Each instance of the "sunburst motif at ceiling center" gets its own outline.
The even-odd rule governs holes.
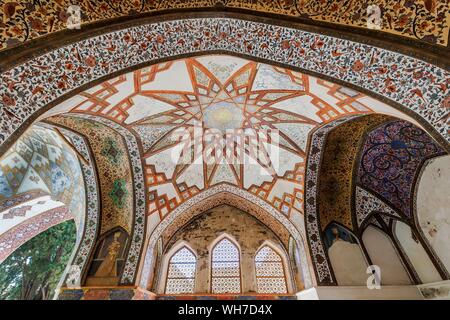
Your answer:
[[[140,69],[107,81],[80,94],[56,107],[57,112],[85,113],[108,118],[135,132],[142,145],[149,201],[148,214],[157,213],[162,218],[190,197],[215,185],[225,183],[234,185],[253,193],[293,219],[303,212],[304,168],[308,135],[315,127],[345,115],[367,113],[375,111],[396,114],[391,108],[382,103],[353,90],[295,71],[226,55],[208,55],[161,63]],[[208,142],[205,136],[210,131],[219,136],[212,148],[208,148]],[[176,137],[176,132],[184,132],[189,138],[189,143]],[[238,136],[244,132],[244,138],[240,140],[228,140],[230,133]],[[266,132],[276,132],[276,140],[269,137]],[[252,145],[251,136],[258,137],[256,144]],[[209,149],[212,157],[206,156]]]

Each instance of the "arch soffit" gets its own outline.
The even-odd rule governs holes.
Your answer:
[[[276,25],[233,18],[206,17],[202,19],[195,18],[165,21],[130,27],[76,42],[31,59],[3,72],[0,76],[4,85],[0,89],[0,111],[1,117],[0,126],[4,128],[0,135],[0,154],[42,113],[79,92],[105,80],[146,65],[178,58],[214,52],[238,55],[308,73],[330,81],[348,86],[374,97],[413,117],[443,145],[449,150],[449,137],[445,120],[450,89],[444,85],[449,72],[430,63],[396,52],[375,47],[371,45]],[[25,77],[22,82],[10,82],[19,77],[33,73],[34,77]],[[68,77],[64,85],[58,84],[63,72]],[[108,50],[107,42],[116,44],[114,50]],[[72,65],[70,73],[60,66]],[[48,84],[45,88],[35,84],[42,81]],[[127,42],[127,35],[134,39],[132,44]],[[192,33],[198,33],[199,37],[192,37]],[[302,39],[297,44],[293,39]]]

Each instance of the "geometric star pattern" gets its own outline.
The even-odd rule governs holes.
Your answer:
[[[379,112],[397,115],[396,111],[384,104],[354,90],[295,71],[226,55],[207,55],[161,63],[140,69],[104,82],[81,93],[55,107],[55,111],[49,111],[44,117],[59,113],[85,113],[107,118],[120,124],[136,134],[139,139],[144,155],[148,202],[147,215],[157,214],[161,220],[179,205],[194,195],[215,185],[225,183],[242,188],[265,200],[293,221],[300,221],[292,216],[303,214],[304,173],[308,136],[312,129],[346,115]]]

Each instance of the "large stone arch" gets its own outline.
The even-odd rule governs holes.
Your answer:
[[[413,21],[382,21],[382,26],[380,30],[370,28],[362,16],[366,14],[366,3],[347,4],[335,7],[326,2],[302,2],[294,1],[278,2],[259,0],[226,1],[220,0],[200,0],[186,1],[157,0],[151,1],[139,0],[132,2],[122,2],[113,6],[103,6],[99,8],[82,2],[78,3],[83,14],[81,26],[84,30],[86,25],[108,25],[113,21],[125,21],[144,17],[174,13],[185,16],[193,12],[217,12],[221,14],[234,14],[238,13],[257,16],[272,17],[280,14],[285,21],[294,22],[300,22],[307,26],[327,26],[340,33],[352,33],[358,35],[371,35],[379,38],[406,44],[420,48],[422,43],[429,43],[433,52],[438,52],[441,46],[444,51],[447,44],[447,34],[448,26],[441,20],[436,21],[440,30],[429,30],[427,25],[423,25],[422,21],[435,21],[439,12],[447,10],[448,6],[447,2],[437,3],[437,10],[430,10],[417,16]],[[43,42],[52,39],[56,36],[78,34],[72,30],[66,30],[66,20],[59,17],[60,12],[66,10],[70,15],[72,7],[64,8],[65,1],[60,3],[39,4],[34,8],[25,12],[26,23],[19,30],[23,30],[29,27],[33,32],[26,34],[7,32],[19,25],[19,22],[7,26],[7,31],[0,39],[4,42],[0,47],[0,51],[7,51],[25,43],[31,46],[36,45],[39,40]],[[32,21],[34,17],[38,17],[41,8],[47,9],[47,16],[56,21],[52,24],[52,28],[46,28],[52,23],[44,21],[44,26],[34,26]],[[396,15],[400,9],[388,0],[381,0],[377,3],[383,8],[383,14]],[[415,6],[407,6],[408,14],[414,14]],[[415,5],[423,6],[423,2],[415,0]]]
[[[146,244],[146,248],[141,259],[141,264],[138,276],[138,285],[143,288],[147,288],[152,272],[152,267],[154,262],[153,255],[158,239],[170,239],[177,229],[182,226],[194,217],[212,208],[222,204],[229,204],[250,214],[268,226],[280,239],[287,248],[290,235],[294,238],[301,252],[302,271],[306,288],[312,287],[315,283],[314,276],[310,269],[310,260],[307,253],[305,238],[302,231],[297,229],[285,216],[265,201],[246,191],[229,184],[224,183],[212,187],[194,196],[179,206],[157,225],[149,237]]]
[[[448,149],[449,136],[446,123],[449,88],[446,84],[450,72],[431,63],[397,52],[379,48],[369,44],[356,42],[278,25],[234,18],[204,16],[200,19],[192,18],[154,22],[154,20],[139,20],[142,25],[123,27],[111,32],[79,40],[18,64],[1,73],[0,100],[0,155],[34,121],[47,110],[82,90],[127,71],[165,60],[171,60],[182,57],[214,52],[232,54],[280,65],[307,73],[351,87],[383,101],[413,117],[443,145]],[[13,80],[22,77],[21,83]],[[108,45],[114,41],[114,47]]]
[[[80,286],[87,272],[89,259],[93,252],[99,229],[100,221],[100,194],[98,178],[98,174],[94,162],[92,152],[87,142],[84,137],[70,130],[58,127],[58,129],[69,140],[82,158],[84,160],[80,162],[86,188],[86,210],[84,218],[84,228],[81,236],[76,243],[75,250],[70,259],[61,282],[67,281],[66,284]]]

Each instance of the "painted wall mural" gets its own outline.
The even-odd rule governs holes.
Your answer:
[[[81,155],[68,148],[73,158],[69,165],[78,164],[77,180],[86,180],[87,164],[97,166],[101,190],[102,220],[92,228],[94,214],[87,209],[91,227],[87,232],[88,240],[96,238],[97,226],[101,235],[109,234],[108,241],[97,254],[97,266],[91,265],[91,277],[114,274],[114,284],[134,283],[145,237],[145,227],[152,234],[140,283],[144,285],[150,273],[151,253],[155,238],[166,240],[176,226],[167,226],[198,197],[208,198],[217,190],[257,202],[260,210],[270,211],[285,229],[277,231],[285,243],[294,234],[299,245],[306,218],[307,234],[320,285],[336,282],[326,252],[335,241],[322,232],[330,223],[337,222],[351,230],[365,226],[371,210],[385,213],[370,217],[373,226],[392,227],[395,217],[401,216],[412,222],[414,185],[422,162],[446,152],[425,131],[406,121],[390,120],[392,115],[412,120],[396,109],[356,91],[297,71],[226,55],[206,55],[159,63],[117,76],[76,95],[49,110],[42,116],[47,122],[73,130],[83,135],[92,148],[95,161],[77,147],[77,138],[62,130]],[[408,56],[362,44],[287,28],[228,18],[207,18],[164,22],[123,30],[81,41],[36,58],[3,73],[0,88],[0,143],[17,136],[16,129],[59,97],[82,85],[126,68],[177,54],[221,50],[296,66],[364,88],[402,105],[422,117],[416,124],[430,124],[441,134],[435,136],[448,141],[449,72]],[[58,157],[51,147],[42,159],[42,136],[27,138],[28,131],[12,148],[21,157],[16,160],[8,152],[3,156],[8,159],[5,175],[0,161],[0,192],[0,211],[6,221],[27,216],[31,208],[16,204],[47,194],[57,194],[62,198],[72,196],[64,170],[56,170],[49,186],[39,170]],[[209,162],[203,150],[209,150],[231,129],[257,135],[262,132],[278,131],[278,142],[271,138],[257,142],[257,155],[247,146],[241,153],[245,163],[227,162],[226,156],[237,159],[240,155],[233,140],[233,146],[223,145],[209,154],[217,162]],[[354,187],[351,174],[357,150],[364,134],[368,137],[364,142]],[[197,141],[196,130],[203,136],[211,129],[216,130],[211,141]],[[84,214],[86,205],[83,192],[83,202],[67,200]],[[92,249],[93,243],[83,249],[80,265],[84,264]],[[418,16],[431,4],[414,5],[408,2]],[[22,7],[18,4],[8,9],[11,20]],[[415,33],[414,37],[436,43],[436,39]],[[180,132],[192,139],[190,145],[181,140]],[[352,197],[354,196],[357,218],[352,217]],[[39,181],[39,188],[28,188],[27,183]],[[124,233],[117,235],[112,232],[119,226]],[[322,177],[317,176],[322,159],[325,164],[321,168]],[[117,11],[135,12],[116,6]],[[360,116],[379,112],[386,115]],[[77,157],[87,159],[80,166]],[[50,84],[44,88],[36,80]],[[307,151],[308,136],[313,137]],[[344,126],[351,134],[343,135]],[[270,157],[274,149],[278,158]],[[115,263],[120,254],[120,266]]]
[[[382,115],[370,115],[363,116],[343,124],[332,130],[327,136],[323,152],[323,156],[320,168],[319,188],[318,193],[320,223],[323,230],[332,222],[338,222],[351,230],[354,228],[352,218],[352,199],[354,190],[353,173],[353,169],[357,161],[357,153],[364,135],[370,128],[386,121],[389,117]]]
[[[448,115],[448,72],[426,62],[390,51],[327,36],[319,35],[288,28],[234,19],[220,18],[206,18],[164,22],[131,28],[83,40],[38,57],[2,73],[0,91],[0,113],[1,143],[8,139],[24,121],[60,96],[84,84],[114,72],[159,58],[168,58],[177,54],[199,53],[210,50],[220,50],[243,54],[301,68],[356,85],[397,103],[414,112],[437,130],[444,139],[448,139],[446,119]],[[47,83],[45,87],[38,85],[37,80]],[[24,79],[20,83],[13,79]]]
[[[82,235],[78,244],[77,250],[71,261],[69,261],[71,267],[67,271],[67,276],[65,280],[66,285],[80,286],[84,275],[88,266],[89,258],[93,252],[98,233],[100,226],[100,193],[98,185],[97,171],[95,165],[92,153],[86,139],[72,131],[62,128],[58,128],[70,142],[84,160],[80,162],[83,173],[86,191],[86,212],[84,220],[84,227]]]
[[[72,201],[79,201],[78,206],[82,205],[83,209],[77,212],[78,216],[74,216],[73,210],[62,202],[55,200],[55,195],[49,195],[47,191],[36,189],[5,200],[0,205],[0,218],[1,222],[0,229],[0,260],[4,259],[26,241],[44,231],[48,228],[62,221],[75,218],[77,222],[77,235],[76,239],[77,253],[69,263],[74,267],[78,266],[79,270],[83,270],[91,248],[97,235],[98,200],[95,173],[88,149],[81,137],[70,131],[60,128],[56,129],[45,123],[41,123],[33,127],[34,133],[33,140],[35,144],[42,140],[50,141],[47,135],[62,145],[52,144],[40,144],[41,148],[37,150],[40,156],[45,150],[54,151],[46,156],[70,174],[69,178],[76,174],[80,176],[78,181],[73,182],[74,186],[83,190],[82,196]],[[65,153],[74,158],[68,164],[64,157]],[[59,148],[65,151],[55,152]],[[73,198],[77,195],[74,191]]]
[[[31,129],[26,132],[0,160],[0,200],[1,206],[28,200],[43,194],[51,195],[54,199],[65,203],[75,218],[78,229],[82,228],[85,210],[85,190],[79,161],[76,154],[57,132],[35,124]]]
[[[95,116],[78,114],[77,116],[57,116],[49,118],[50,122],[68,127],[84,135],[91,146],[94,154],[100,183],[102,207],[101,230],[102,234],[118,226],[124,228],[127,233],[131,234],[131,239],[124,268],[121,277],[120,284],[129,284],[133,283],[144,239],[145,229],[145,184],[140,149],[135,137],[128,130],[111,120]],[[118,156],[123,158],[116,166]],[[114,209],[115,215],[111,214]],[[112,139],[116,143],[111,143]],[[104,203],[108,203],[107,207]]]
[[[317,283],[321,285],[337,284],[334,276],[328,259],[324,242],[322,239],[322,229],[319,214],[318,187],[319,187],[320,167],[326,138],[330,131],[342,124],[359,117],[358,115],[354,115],[343,118],[340,118],[322,126],[312,133],[309,146],[307,163],[306,168],[305,191],[305,222],[307,238],[314,267],[317,278]]]
[[[146,194],[149,231],[184,202],[199,193],[215,185],[226,183],[246,190],[265,201],[291,220],[299,230],[303,230],[303,176],[306,143],[310,130],[322,123],[350,114],[371,113],[375,111],[398,115],[397,111],[386,105],[353,90],[297,72],[226,55],[210,55],[161,63],[122,75],[87,90],[49,111],[43,118],[59,113],[68,113],[74,116],[113,124],[129,134],[133,131],[143,152],[145,176],[147,188]],[[227,144],[220,147],[228,155],[242,152],[243,158],[223,157],[210,162],[201,151],[218,146],[204,138],[209,129],[226,138],[228,129],[250,132],[254,137],[265,130],[279,133],[279,141],[258,141],[257,147],[264,153],[255,155],[247,144],[242,151]],[[102,137],[105,148],[99,153],[114,163],[120,162],[116,158],[128,152],[116,146],[116,139]],[[194,139],[186,146],[177,133],[180,129]],[[197,131],[201,132],[201,137],[195,136]]]
[[[144,239],[145,225],[149,234],[161,232],[173,221],[172,213],[178,214],[196,196],[208,197],[212,189],[219,186],[224,193],[237,188],[240,197],[258,199],[258,206],[274,213],[287,230],[279,231],[286,243],[291,235],[297,234],[296,239],[300,243],[305,217],[312,251],[321,283],[333,282],[325,253],[320,247],[320,231],[328,224],[325,216],[320,218],[321,224],[316,223],[311,215],[303,216],[303,197],[307,207],[315,204],[310,195],[303,193],[306,156],[306,142],[312,130],[319,128],[314,134],[310,147],[308,165],[319,167],[325,134],[329,130],[328,138],[332,137],[335,125],[354,119],[355,123],[370,118],[364,126],[347,124],[353,135],[360,137],[366,129],[390,118],[384,115],[367,115],[376,112],[392,115],[402,115],[396,110],[354,90],[287,69],[225,55],[210,55],[165,62],[122,75],[93,87],[62,103],[45,115],[46,121],[75,131],[85,136],[92,148],[100,178],[102,203],[108,198],[110,206],[102,210],[101,235],[121,226],[129,235],[130,249],[124,263],[121,284],[134,282]],[[179,129],[193,138],[197,129],[204,133],[214,128],[222,138],[228,129],[249,131],[280,130],[280,143],[277,150],[280,162],[277,166],[268,153],[276,145],[274,140],[260,141],[258,148],[269,161],[248,163],[207,162],[204,153],[197,153],[193,143],[184,150],[182,141],[174,138],[173,133]],[[336,139],[336,147],[328,155],[355,153],[358,145],[350,134],[345,141]],[[145,282],[151,272],[146,258],[141,284]],[[307,187],[312,190],[318,179],[311,176],[307,181]],[[255,156],[247,147],[242,154],[249,159]],[[332,171],[349,171],[344,168],[332,168],[327,177],[333,177]],[[352,219],[346,218],[339,222],[351,227]],[[235,150],[223,144],[222,152]],[[201,141],[202,150],[208,146],[208,141]],[[88,158],[82,151],[78,150],[83,158]],[[308,266],[303,257],[302,267]],[[350,206],[350,195],[345,202]],[[352,165],[351,159],[343,157]]]
[[[324,232],[328,255],[338,285],[347,286],[365,286],[367,279],[366,271],[368,264],[355,236],[347,229],[337,224],[331,223]]]
[[[415,284],[428,279],[419,275],[415,265],[410,262],[416,252],[409,247],[404,250],[394,234],[394,227],[401,223],[407,226],[410,235],[404,237],[411,243],[412,239],[416,246],[421,248],[421,253],[437,277],[446,277],[446,272],[437,255],[431,250],[416,228],[412,199],[418,174],[425,160],[446,153],[423,130],[409,122],[378,115],[364,115],[351,118],[344,123],[339,119],[315,131],[312,137],[306,174],[306,215],[308,238],[320,281],[326,284],[331,284],[335,282],[340,285],[362,282],[365,271],[364,266],[350,261],[363,261],[359,258],[339,260],[345,250],[336,254],[331,252],[321,253],[324,246],[328,247],[334,233],[330,232],[330,226],[348,227],[347,235],[352,231],[356,242],[362,243],[362,236],[374,238],[378,235],[372,232],[369,237],[364,230],[368,227],[375,228],[383,234],[382,242],[401,263],[395,265],[376,254],[377,250],[372,242],[366,244],[375,260],[380,261],[388,268],[386,281],[390,283],[408,283],[408,276]],[[390,194],[395,195],[394,200],[408,199],[400,203],[408,203],[408,214],[391,199]],[[378,180],[371,179],[371,172],[379,172]],[[380,181],[395,184],[392,188],[382,185]],[[361,257],[369,259],[364,250],[359,249]],[[359,279],[349,278],[348,274],[360,275]],[[324,236],[325,244],[320,243],[320,236]],[[327,274],[320,267],[328,266]],[[407,273],[400,267],[403,263],[407,269]],[[367,180],[360,178],[369,172]],[[372,161],[365,161],[370,153]],[[395,244],[395,249],[391,248],[390,240]],[[323,233],[317,229],[327,227]],[[329,125],[336,125],[335,129]]]
[[[104,239],[98,244],[91,263],[85,285],[88,286],[115,286],[119,284],[121,274],[125,264],[127,244],[129,236],[123,229],[118,228],[118,229],[109,231]]]
[[[110,18],[135,15],[139,13],[163,11],[169,9],[213,7],[219,5],[226,7],[244,9],[259,12],[280,14],[295,17],[299,17],[357,27],[367,28],[367,3],[359,1],[346,1],[342,2],[332,1],[290,1],[276,2],[260,0],[211,0],[181,1],[160,0],[152,1],[124,1],[116,2],[108,0],[98,1],[87,0],[77,3],[81,8],[80,16],[83,26],[90,23]],[[379,5],[382,13],[381,31],[443,46],[447,46],[449,23],[449,12],[448,1],[404,0],[400,1],[390,0],[376,0],[369,3]],[[77,15],[72,15],[73,9],[68,7],[74,2],[66,0],[54,2],[48,0],[30,3],[23,0],[16,1],[2,0],[0,4],[0,11],[3,15],[0,37],[1,49],[10,48],[19,44],[38,37],[58,31],[67,29],[68,24]]]
[[[363,228],[363,223],[369,221],[373,222],[374,220],[369,217],[374,212],[382,213],[389,216],[394,217],[401,217],[393,208],[373,194],[359,186],[356,186],[354,196],[355,208],[354,212],[356,220],[356,229]]]
[[[160,221],[184,201],[213,185],[225,182],[245,189],[265,200],[291,219],[298,228],[303,229],[303,175],[306,145],[308,134],[315,126],[349,114],[380,112],[398,115],[396,110],[353,90],[297,72],[226,55],[209,55],[162,63],[141,69],[112,79],[92,88],[57,106],[54,111],[50,110],[44,117],[63,112],[92,115],[101,119],[109,119],[135,133],[144,153],[148,203],[147,214],[158,216],[151,218],[152,222]],[[259,140],[257,146],[265,153],[254,155],[247,144],[242,150],[224,145],[225,157],[215,157],[211,163],[200,150],[217,147],[216,140],[212,143],[207,141],[206,132],[213,129],[219,131],[221,136],[227,137],[226,129],[245,131],[255,137],[262,131],[272,131],[278,133],[278,140],[274,142]],[[179,139],[179,130],[192,137],[188,145]],[[105,139],[109,149],[114,146],[114,139]],[[241,152],[242,157],[235,156],[230,158],[229,154]],[[122,151],[116,151],[113,156],[120,156]],[[199,130],[201,137],[194,136]]]
[[[386,123],[373,130],[369,133],[362,149],[360,164],[358,171],[357,183],[367,189],[373,192],[409,219],[413,219],[413,203],[414,189],[418,173],[425,160],[431,158],[444,154],[444,150],[428,135],[424,131],[410,123],[404,121],[399,120]]]
[[[66,116],[49,117],[50,122],[73,130],[85,136],[88,141],[94,155],[95,161],[100,183],[102,210],[102,217],[101,221],[100,234],[103,234],[116,227],[120,226],[130,233],[132,225],[133,217],[132,213],[133,209],[133,190],[131,182],[132,178],[127,152],[122,138],[118,133],[95,121]]]

